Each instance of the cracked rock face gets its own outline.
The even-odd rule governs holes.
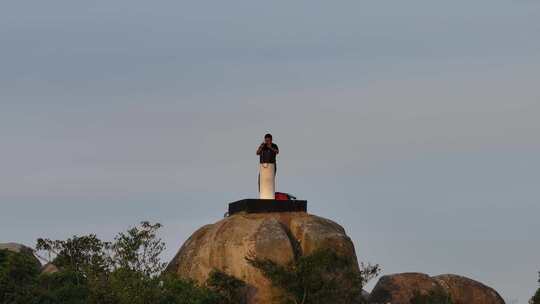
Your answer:
[[[495,290],[481,283],[468,278],[452,274],[448,274],[431,277],[422,273],[402,273],[383,276],[378,282],[372,291],[369,298],[369,303],[375,304],[376,303],[409,304],[415,292],[426,295],[431,291],[440,290],[444,291],[450,295],[454,304],[504,304],[505,302]]]
[[[187,240],[167,267],[167,271],[176,273],[181,277],[194,280],[202,284],[206,281],[210,272],[214,269],[219,269],[248,283],[247,303],[277,303],[275,298],[279,295],[279,291],[273,288],[268,280],[256,269],[248,264],[244,257],[253,255],[259,258],[266,258],[280,264],[285,264],[293,259],[296,247],[304,254],[309,254],[318,249],[331,248],[341,254],[356,258],[355,250],[352,242],[340,225],[327,219],[301,212],[286,212],[282,213],[238,214],[226,218],[214,224],[203,226],[198,230]]]

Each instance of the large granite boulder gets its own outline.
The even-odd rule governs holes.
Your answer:
[[[386,275],[381,277],[370,294],[369,303],[377,303],[384,304],[388,303],[395,304],[409,304],[415,293],[426,295],[433,291],[441,288],[437,281],[425,274],[421,273],[402,273],[400,274]]]
[[[435,276],[434,279],[438,281],[446,290],[450,295],[454,304],[503,304],[505,303],[501,296],[493,289],[477,281],[461,276],[450,274]]]
[[[206,281],[210,272],[214,269],[221,270],[246,282],[248,286],[247,303],[276,303],[279,296],[279,291],[273,288],[268,280],[262,275],[260,271],[248,264],[244,257],[253,255],[259,258],[267,258],[277,263],[284,264],[292,260],[298,250],[303,254],[309,254],[316,250],[324,248],[330,248],[341,254],[356,258],[355,250],[352,242],[340,225],[327,219],[301,212],[282,212],[280,213],[238,214],[225,218],[219,222],[201,227],[187,240],[167,267],[167,271],[176,273],[181,277],[194,280],[202,284]]]
[[[372,291],[369,298],[369,303],[376,304],[411,304],[411,300],[415,294],[428,295],[432,292],[443,292],[451,297],[453,304],[504,304],[505,302],[495,290],[481,283],[465,277],[449,274],[432,277],[421,273],[402,273],[383,276],[378,282]]]

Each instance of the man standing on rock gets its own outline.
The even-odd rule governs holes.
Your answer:
[[[258,148],[256,154],[260,156],[259,175],[259,189],[260,199],[275,199],[275,176],[277,171],[276,162],[276,157],[279,153],[279,149],[277,145],[272,142],[272,135],[267,133],[264,137],[264,141]]]

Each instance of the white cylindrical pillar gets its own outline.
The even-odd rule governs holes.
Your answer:
[[[260,166],[260,189],[259,187],[260,195],[260,199],[275,199],[275,163],[261,163]]]

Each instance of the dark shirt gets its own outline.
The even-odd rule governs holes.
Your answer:
[[[276,153],[270,149],[270,148],[265,145],[264,145],[261,151],[260,156],[260,163],[276,163]],[[273,143],[271,144],[273,148],[279,151],[279,149],[277,145]]]

